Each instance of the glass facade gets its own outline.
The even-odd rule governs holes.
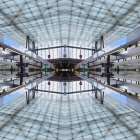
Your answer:
[[[140,66],[139,56],[140,52],[138,39],[140,31],[139,25],[140,15],[140,0],[0,0],[0,92],[0,140],[121,140],[140,140],[140,112],[140,101],[140,89],[139,91],[140,80],[139,76]],[[122,51],[110,53],[100,58],[100,56],[111,50],[135,40],[138,42],[133,43],[134,47],[130,49],[128,46]],[[127,72],[135,69],[134,73]],[[85,80],[83,79],[79,76],[85,76]],[[104,94],[103,103],[101,99]],[[44,75],[48,76],[45,80]],[[130,32],[137,28],[134,32]],[[112,72],[114,66],[114,74]],[[77,76],[81,69],[81,73]],[[133,46],[130,43],[129,47]]]

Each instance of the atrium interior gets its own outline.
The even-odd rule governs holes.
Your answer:
[[[140,140],[140,0],[0,0],[0,140]]]

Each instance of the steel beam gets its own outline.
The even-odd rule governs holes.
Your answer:
[[[121,94],[122,98],[125,98],[124,102],[119,98],[118,99],[116,95],[116,98],[131,108],[137,111],[138,112],[140,112],[140,107],[139,109],[140,103],[140,99],[137,98],[137,96],[133,96],[128,93],[127,92],[126,90],[122,90],[118,88],[108,85],[105,84],[100,82],[93,78],[88,78],[87,76],[83,76],[78,73],[75,74],[78,76],[84,80],[85,80],[95,86],[95,87],[98,86],[97,88],[103,92],[107,94],[109,94],[111,95],[109,96],[113,96],[110,94],[119,94],[117,95]],[[135,106],[134,104],[135,101]],[[121,96],[117,96],[119,97]],[[104,95],[103,96],[104,98]],[[128,102],[125,102],[126,101]]]
[[[113,55],[122,50],[127,48],[131,45],[135,45],[139,40],[140,42],[140,36],[137,36],[138,32],[137,34],[137,30],[140,30],[140,28],[137,29],[131,33],[126,36],[128,37],[133,35],[134,37],[132,41],[131,39],[130,41],[128,40],[129,41],[125,44],[120,46],[119,47],[112,50],[108,52],[106,52],[98,56],[97,54],[97,56],[93,55],[85,60],[84,60],[78,64],[77,63],[76,68],[80,67],[80,66],[88,63],[89,62],[94,62],[101,58],[105,56],[112,55]],[[136,35],[134,36],[133,34],[134,34]]]
[[[64,46],[57,46],[53,47],[41,48],[39,48],[34,50],[34,51],[45,50],[54,49],[59,48],[63,48]],[[72,46],[65,46],[67,48],[71,48],[80,49],[86,50],[95,51],[95,49],[91,48],[80,47]]]
[[[48,79],[55,74],[53,73],[48,74],[50,75],[44,76],[42,78],[38,78],[23,85],[18,86],[4,91],[6,92],[4,93],[0,96],[5,96],[5,95],[14,93],[15,92],[25,93],[26,92],[29,90],[33,89],[35,87],[39,84],[43,82],[43,81]]]
[[[46,65],[48,65],[52,67],[54,67],[54,65],[40,57],[34,53],[30,51],[23,47],[16,48],[16,47],[3,44],[4,43],[0,43],[0,46],[4,47],[3,48],[8,50],[9,51],[16,53],[16,54],[25,56],[30,58],[38,62],[40,62]]]
[[[66,94],[70,94],[81,93],[93,91],[97,91],[99,89],[94,90],[96,89],[92,89],[90,90],[85,90],[72,92],[65,92],[65,93]],[[60,92],[53,91],[47,90],[45,90],[35,89],[35,91],[45,92],[50,93],[60,94],[64,94],[64,93]]]

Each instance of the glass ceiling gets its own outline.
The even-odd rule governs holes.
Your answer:
[[[75,1],[67,0],[8,0],[0,0],[0,33],[11,37],[21,43],[25,45],[25,41],[26,35],[29,35],[33,40],[37,41],[40,45],[37,47],[52,46],[58,46],[66,44],[72,46],[91,47],[93,42],[99,38],[103,35],[106,37],[106,40],[110,39],[114,39],[129,32],[133,30],[139,26],[140,12],[140,1],[136,0],[73,0]]]

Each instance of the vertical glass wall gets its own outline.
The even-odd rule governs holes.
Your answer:
[[[40,50],[38,51],[38,55],[44,58],[44,59],[48,59],[48,57],[49,53],[51,57],[49,58],[51,59],[60,58],[64,58],[64,53],[66,50],[66,58],[71,58],[80,59],[79,54],[80,56],[80,48],[76,49],[77,48],[67,48],[67,46],[65,51],[64,52],[64,48],[56,48],[52,49]],[[87,50],[81,49],[82,60],[83,59],[85,59],[91,56],[92,55],[92,51],[91,50]]]
[[[68,82],[63,82],[51,81],[49,85],[48,82],[49,81],[46,81],[42,82],[42,83],[38,85],[38,89],[41,90],[50,91],[63,93],[64,92],[70,93],[68,92],[73,92],[80,91],[78,92],[88,90],[92,90],[92,88],[93,88],[91,84],[85,81],[81,81],[80,83],[80,81]],[[63,84],[64,83],[66,84]]]

